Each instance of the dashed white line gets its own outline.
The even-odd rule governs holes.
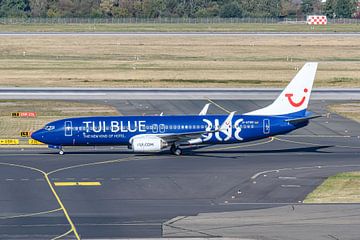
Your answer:
[[[295,177],[289,177],[283,176],[285,177],[282,176],[277,177],[280,179],[286,180],[289,179],[289,180],[298,179]]]
[[[281,187],[286,188],[298,188],[302,186],[300,185],[281,185]]]

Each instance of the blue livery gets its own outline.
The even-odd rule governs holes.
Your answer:
[[[318,63],[306,63],[286,88],[272,104],[264,108],[251,112],[239,115],[232,112],[228,115],[207,115],[208,103],[198,115],[174,116],[122,116],[84,117],[63,119],[49,123],[43,128],[33,133],[31,137],[36,140],[49,145],[49,147],[59,149],[60,154],[64,153],[63,146],[95,146],[126,145],[135,152],[158,152],[168,148],[174,154],[179,155],[183,152],[180,147],[203,144],[216,144],[239,143],[261,139],[280,134],[284,134],[307,125],[310,119],[318,117],[307,111],[310,95]]]

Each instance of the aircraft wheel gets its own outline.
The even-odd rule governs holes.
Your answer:
[[[171,145],[170,150],[171,153],[174,154],[175,154],[176,147],[173,143],[173,145]]]
[[[64,155],[64,151],[62,150],[60,150],[59,153],[60,155]]]
[[[175,155],[178,156],[182,154],[182,150],[180,148],[176,148],[174,152]]]

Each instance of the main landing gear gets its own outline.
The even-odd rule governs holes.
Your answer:
[[[64,150],[62,149],[60,149],[59,153],[60,155],[64,155]]]
[[[174,144],[173,144],[170,149],[171,153],[177,156],[181,155],[182,153],[182,149],[178,146],[177,146]]]

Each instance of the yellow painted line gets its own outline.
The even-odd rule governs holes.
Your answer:
[[[57,186],[76,186],[77,184],[77,182],[54,182],[54,185]]]
[[[73,229],[70,229],[70,230],[63,234],[53,238],[50,240],[55,240],[60,239],[66,236],[72,232],[73,232]]]
[[[65,216],[69,223],[71,227],[71,229],[74,233],[75,236],[77,240],[80,240],[79,234],[78,233],[73,222],[72,221],[67,211],[59,197],[52,184],[48,176],[48,175],[49,174],[44,172],[44,176],[53,194],[58,202],[58,203],[63,210]]]
[[[275,137],[274,138],[279,141],[292,143],[296,144],[305,145],[318,146],[322,146],[322,144],[311,143],[307,142],[295,141],[284,139],[279,138]]]
[[[222,150],[235,149],[249,147],[261,145],[262,145],[272,142],[276,138],[272,137],[268,140],[263,142],[261,142],[250,144],[242,145],[240,144],[236,146],[223,147],[221,148],[207,149],[205,150],[210,152],[213,151],[217,151]]]
[[[78,182],[78,185],[81,186],[101,186],[101,183],[99,182]]]
[[[57,186],[101,186],[101,183],[99,182],[54,182],[54,185]]]
[[[220,105],[208,98],[207,99],[208,101],[221,109],[230,114],[231,112]]]
[[[353,136],[345,135],[286,135],[286,138],[305,138],[303,137],[310,138],[350,138]]]
[[[292,143],[297,144],[304,145],[321,146],[323,146],[323,144],[319,144],[306,142],[296,141],[291,141],[291,140],[276,138],[275,136],[275,139],[279,141]],[[360,149],[360,147],[353,146],[341,145],[333,145],[334,147],[343,148],[356,149]]]
[[[17,167],[21,168],[28,169],[42,173],[46,181],[52,192],[64,214],[67,220],[71,227],[71,232],[74,232],[74,234],[77,240],[80,240],[80,238],[76,228],[69,215],[67,211],[59,197],[52,184],[48,176],[49,174],[40,169],[37,168],[24,165],[14,164],[10,163],[6,163],[0,162],[0,165]]]
[[[48,175],[58,172],[66,170],[78,168],[82,167],[93,166],[105,164],[117,163],[134,160],[140,160],[143,158],[138,159],[134,158],[131,156],[120,159],[110,160],[109,160],[97,162],[88,163],[76,165],[71,166],[57,169],[52,171],[48,172]]]
[[[60,208],[56,209],[55,209],[47,211],[32,213],[19,215],[9,216],[4,216],[0,217],[1,220],[8,219],[19,218],[35,216],[40,215],[51,213],[63,210]]]

